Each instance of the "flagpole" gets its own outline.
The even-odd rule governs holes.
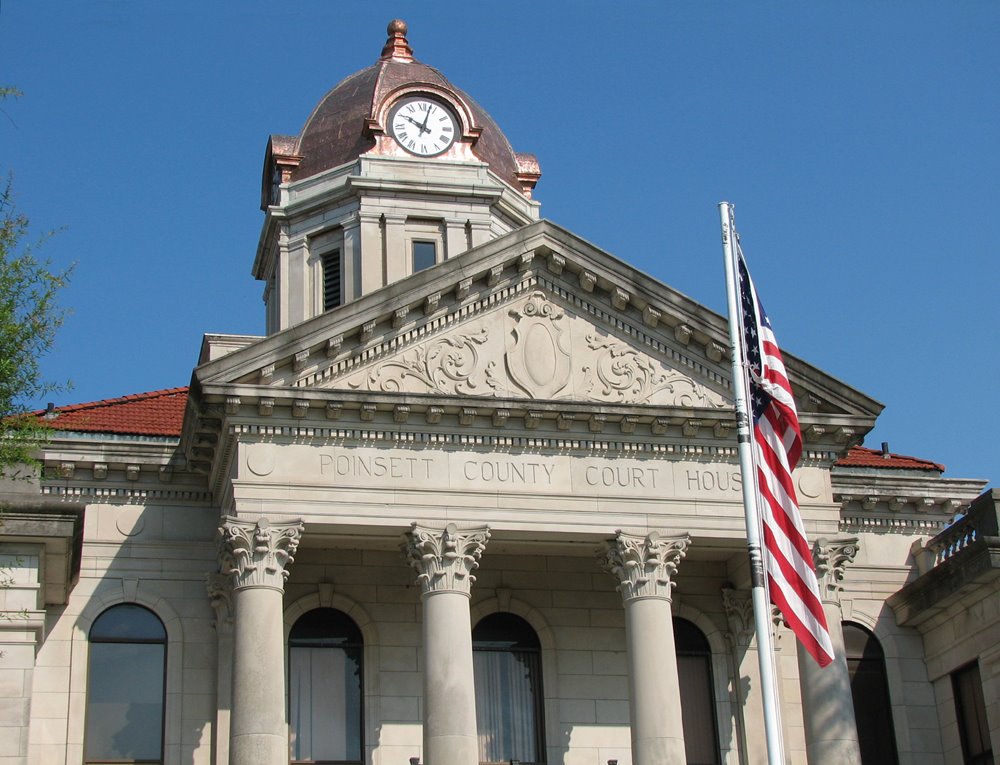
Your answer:
[[[772,624],[761,544],[760,518],[757,503],[757,472],[751,445],[752,434],[747,400],[749,387],[744,357],[741,324],[742,312],[738,295],[735,253],[735,231],[732,207],[727,201],[719,204],[725,260],[727,294],[733,385],[737,422],[738,451],[742,481],[742,493],[751,576],[751,589],[761,682],[768,761],[768,765],[784,765],[782,737],[771,629]]]

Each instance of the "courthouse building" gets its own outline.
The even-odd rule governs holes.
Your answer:
[[[752,621],[726,319],[548,220],[532,194],[541,172],[535,156],[516,152],[485,110],[438,71],[415,60],[402,22],[393,22],[378,61],[341,81],[320,101],[298,136],[270,136],[264,158],[261,199],[264,220],[252,272],[263,284],[266,336],[207,334],[189,386],[39,412],[51,429],[40,481],[4,484],[0,642],[0,765],[77,765],[81,763],[439,765],[513,762],[564,765],[757,764],[765,761],[761,690]],[[839,660],[821,671],[776,618],[776,663],[787,762],[798,765],[988,763],[1000,746],[1000,541],[997,524],[1000,496],[981,481],[948,478],[936,463],[860,446],[883,405],[801,359],[786,357],[802,423],[805,454],[794,476]]]

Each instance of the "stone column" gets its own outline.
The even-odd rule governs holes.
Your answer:
[[[818,539],[813,546],[813,556],[820,593],[834,649],[835,659],[830,665],[822,669],[797,640],[799,672],[808,765],[848,765],[861,762],[859,743],[845,653],[840,602],[840,582],[843,578],[845,566],[855,558],[858,550],[858,540],[855,536],[835,539]]]
[[[422,589],[424,694],[423,713],[423,762],[429,765],[475,765],[479,764],[472,649],[470,607],[470,590],[475,578],[472,574],[490,536],[488,527],[458,530],[454,524],[448,524],[444,529],[424,527],[414,523],[408,535],[405,550],[411,566],[418,572],[417,580]]]
[[[689,536],[663,537],[654,531],[644,537],[631,535],[618,531],[615,539],[608,541],[602,561],[605,569],[617,578],[625,609],[627,657],[629,679],[632,753],[632,765],[684,765],[686,761],[680,700],[680,693],[671,610],[672,579],[690,541]]]
[[[221,572],[232,576],[235,617],[233,642],[232,705],[230,724],[230,765],[275,765],[288,762],[289,754],[286,715],[283,620],[283,584],[288,575],[287,567],[293,560],[303,527],[300,521],[272,523],[263,517],[255,523],[227,516],[220,530],[222,537]]]

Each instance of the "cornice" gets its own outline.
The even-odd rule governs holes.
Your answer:
[[[841,531],[849,533],[871,532],[919,535],[936,534],[951,522],[955,515],[966,510],[970,504],[984,489],[986,481],[966,479],[951,479],[938,476],[927,476],[918,471],[899,469],[890,474],[868,472],[837,468],[830,473],[834,498],[841,506]]]

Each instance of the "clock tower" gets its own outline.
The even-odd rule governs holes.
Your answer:
[[[539,204],[530,197],[541,173],[534,155],[516,153],[489,114],[435,69],[414,59],[404,22],[396,19],[388,25],[388,38],[377,63],[343,80],[322,98],[298,136],[271,135],[265,152],[261,200],[265,218],[253,269],[254,276],[265,283],[266,329],[268,336],[338,307],[539,219]]]

